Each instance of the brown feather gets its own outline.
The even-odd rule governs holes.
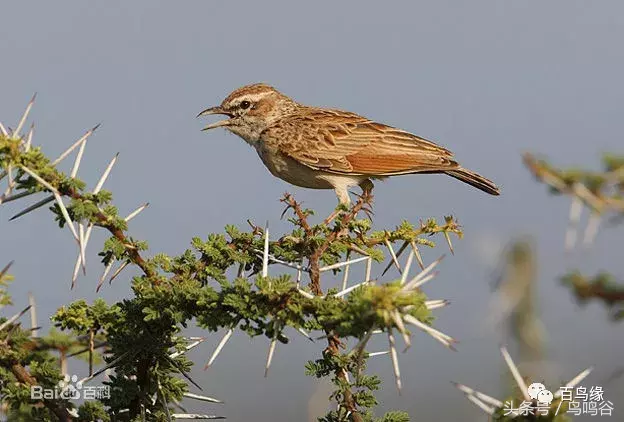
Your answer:
[[[458,170],[448,171],[445,173],[461,181],[492,195],[500,195],[499,189],[493,182],[486,178],[476,173],[463,168],[459,168]]]
[[[375,122],[353,113],[334,110],[304,107],[298,112],[286,117],[267,129],[264,136],[265,142],[272,143],[282,153],[312,168],[331,172],[358,175],[380,176],[422,172],[441,172],[459,168],[450,151],[428,140],[395,128]],[[299,136],[295,138],[285,136],[287,132],[291,133],[294,125]]]

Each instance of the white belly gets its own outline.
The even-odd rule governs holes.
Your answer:
[[[361,182],[367,179],[365,176],[345,175],[335,174],[313,169],[279,153],[265,150],[260,146],[255,146],[258,154],[265,165],[273,175],[291,184],[302,187],[316,189],[347,189],[354,186],[358,186]]]

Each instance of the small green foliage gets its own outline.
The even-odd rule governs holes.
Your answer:
[[[4,272],[0,273],[0,307],[12,304],[11,298],[7,290],[9,283],[13,280],[13,276]],[[9,264],[5,267],[8,271]]]
[[[592,277],[587,277],[578,271],[573,271],[561,277],[561,283],[572,289],[575,296],[579,303],[583,304],[592,299],[600,300],[610,309],[612,318],[617,321],[624,318],[624,284],[618,281],[612,274],[605,272],[601,272]]]
[[[102,403],[98,401],[85,401],[78,409],[78,414],[79,416],[77,420],[79,422],[88,422],[95,421],[108,422],[111,420]]]

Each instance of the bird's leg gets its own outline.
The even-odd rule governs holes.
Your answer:
[[[372,209],[368,206],[372,205],[372,197],[373,199],[372,191],[374,187],[373,183],[370,179],[366,179],[359,184],[362,190],[362,194],[361,199],[364,203],[362,209],[366,213],[368,217],[372,220],[372,213],[373,215]]]
[[[337,196],[339,201],[339,205],[349,207],[351,203],[350,196],[349,198],[349,193],[346,186],[344,187],[335,187],[335,192]],[[337,207],[323,222],[324,225],[329,225],[342,211],[343,213],[342,207]]]
[[[371,196],[372,198],[372,193],[374,186],[373,182],[369,179],[366,179],[359,184],[359,185],[362,190],[363,194],[361,195],[366,196]]]

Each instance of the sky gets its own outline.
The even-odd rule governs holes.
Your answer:
[[[503,195],[493,198],[445,176],[404,176],[376,184],[374,227],[393,227],[402,221],[456,215],[466,234],[425,291],[433,298],[451,299],[452,305],[439,311],[436,326],[459,340],[458,353],[449,352],[424,334],[417,332],[413,349],[400,356],[405,388],[402,397],[395,392],[389,358],[376,358],[369,368],[384,378],[379,411],[403,408],[417,420],[484,420],[483,415],[454,388],[450,381],[461,382],[495,395],[506,381],[498,348],[506,339],[489,325],[492,274],[504,245],[516,237],[529,236],[537,247],[539,309],[547,334],[546,356],[555,370],[553,384],[570,378],[588,366],[597,365],[586,385],[600,385],[621,365],[622,325],[611,324],[602,305],[578,306],[556,278],[574,267],[590,274],[606,269],[623,278],[619,229],[602,230],[592,248],[565,253],[563,246],[569,200],[548,195],[521,164],[521,153],[529,151],[551,158],[555,164],[598,167],[601,152],[621,150],[624,59],[624,4],[620,1],[553,0],[548,2],[508,0],[359,2],[292,2],[267,0],[260,2],[154,1],[62,2],[4,2],[0,30],[0,122],[14,127],[33,92],[39,94],[30,119],[36,124],[34,142],[54,157],[98,122],[103,125],[89,141],[79,176],[93,186],[110,159],[119,151],[119,161],[106,185],[123,215],[148,200],[151,206],[129,225],[133,236],[149,241],[152,253],[178,254],[188,247],[191,237],[222,231],[226,223],[245,227],[247,219],[270,222],[276,233],[289,228],[280,218],[282,192],[288,191],[324,216],[337,203],[333,192],[294,188],[270,175],[253,151],[242,140],[222,130],[200,132],[203,122],[194,118],[201,109],[217,104],[237,86],[266,81],[301,103],[346,109],[417,134],[451,149],[462,164],[499,183]],[[268,341],[237,335],[210,370],[193,372],[207,394],[222,398],[227,404],[214,408],[192,404],[191,409],[228,415],[229,420],[305,420],[326,389],[304,374],[304,362],[316,358],[319,347],[299,338],[278,350],[268,379],[262,376]],[[68,289],[76,252],[69,232],[59,230],[44,209],[13,222],[7,222],[25,203],[0,207],[0,259],[16,261],[13,272],[17,280],[11,287],[16,309],[25,304],[29,290],[35,294],[41,319],[73,300],[102,298],[112,301],[130,296],[128,272],[98,294],[93,291],[102,270],[97,254],[106,234],[95,232],[88,249],[88,273],[74,290]],[[219,339],[219,333],[191,354],[201,368]],[[617,409],[624,404],[612,399],[624,396],[624,382],[620,378],[604,388]],[[422,254],[429,263],[443,253],[443,246]],[[86,371],[75,363],[69,370]]]

